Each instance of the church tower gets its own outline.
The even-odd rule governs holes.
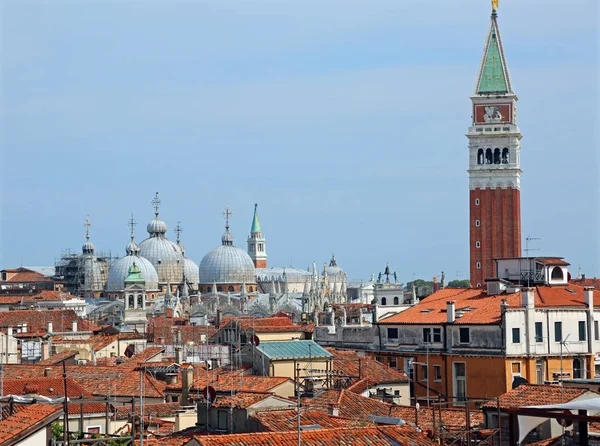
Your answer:
[[[473,287],[485,286],[485,279],[496,275],[494,258],[521,256],[520,177],[520,140],[522,136],[516,122],[516,103],[518,99],[513,91],[498,26],[496,8],[498,2],[492,2],[493,7],[490,26],[478,75],[475,91],[472,97],[472,124],[466,135],[469,141],[470,235],[470,280]]]
[[[266,241],[262,233],[257,211],[257,204],[255,204],[254,213],[250,236],[249,236],[247,241],[248,247],[248,253],[256,268],[266,268],[267,266]]]

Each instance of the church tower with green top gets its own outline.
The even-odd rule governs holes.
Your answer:
[[[512,87],[499,30],[496,10],[497,2],[492,2],[491,22],[472,100],[472,123],[467,133],[469,152],[470,223],[470,279],[473,287],[485,287],[485,279],[496,276],[494,258],[521,257],[520,175],[520,140],[522,136],[516,121],[516,104],[518,99]]]

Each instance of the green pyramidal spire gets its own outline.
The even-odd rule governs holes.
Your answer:
[[[128,274],[124,281],[124,283],[128,284],[133,283],[145,283],[145,280],[142,275],[141,270],[136,264],[135,261],[130,267],[128,271]]]
[[[497,22],[497,16],[495,10],[492,14],[490,29],[488,35],[477,82],[476,94],[513,94],[511,85]]]
[[[262,233],[261,228],[258,216],[257,209],[257,204],[255,204],[254,215],[251,229],[251,233]]]

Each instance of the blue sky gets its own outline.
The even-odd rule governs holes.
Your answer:
[[[122,256],[128,240],[127,221],[132,211],[138,223],[136,240],[146,238],[145,226],[153,217],[151,198],[159,190],[163,204],[160,214],[171,230],[181,220],[187,255],[197,262],[220,242],[224,223],[220,214],[227,201],[234,213],[230,226],[238,246],[244,247],[257,201],[271,265],[306,267],[315,260],[319,266],[334,253],[351,279],[365,278],[389,265],[403,281],[435,275],[444,270],[448,279],[468,278],[468,193],[466,132],[470,122],[470,100],[489,23],[489,0],[399,0],[111,1],[2,1],[1,43],[0,268],[53,264],[63,248],[79,249],[84,240],[83,220],[88,212],[93,222],[92,239],[98,249]],[[519,125],[522,131],[522,206],[523,236],[539,237],[534,254],[563,256],[589,276],[600,275],[598,167],[598,1],[500,0],[499,23],[514,88],[519,97]]]

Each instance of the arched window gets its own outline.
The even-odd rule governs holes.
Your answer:
[[[143,306],[143,297],[142,295],[138,295],[137,299],[138,307],[142,308]]]
[[[234,288],[233,286],[229,286],[228,289],[229,292],[234,292]]]
[[[393,298],[393,301],[394,305],[399,305],[399,299],[397,296]]]
[[[129,308],[134,308],[134,297],[133,295],[129,295],[128,300],[129,304]]]
[[[552,270],[551,275],[551,279],[554,280],[562,280],[564,279],[564,275],[562,270],[563,269],[558,266],[555,266]]]
[[[222,286],[218,286],[217,289],[218,292],[222,292]]]
[[[385,306],[386,304],[387,306],[387,301],[386,297],[383,297],[381,300],[381,305]]]
[[[485,153],[486,160],[486,164],[492,164],[493,160],[492,159],[492,151],[489,147],[487,150],[486,148],[486,155]]]
[[[507,148],[503,148],[502,153],[502,162],[503,164],[507,164],[510,163],[510,158],[509,149]]]
[[[499,148],[496,148],[494,151],[494,164],[500,164],[501,162],[501,153]]]
[[[484,152],[482,148],[480,148],[479,150],[478,148],[477,159],[477,164],[484,164]]]
[[[212,287],[208,286],[210,287],[206,287],[206,292],[211,292],[212,291]]]
[[[573,361],[573,378],[575,379],[579,379],[583,378],[583,366],[582,362],[580,358],[575,358]]]

